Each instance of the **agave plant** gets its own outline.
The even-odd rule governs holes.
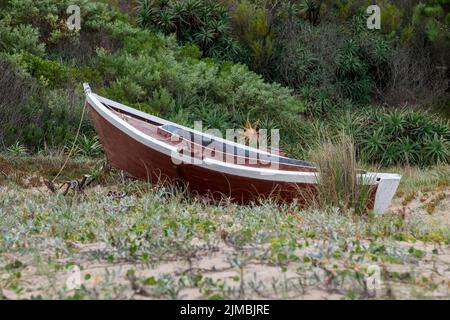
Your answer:
[[[365,118],[359,114],[351,111],[347,111],[342,115],[332,119],[332,125],[335,129],[337,135],[341,135],[343,133],[354,139],[358,142],[363,132],[363,130],[367,129],[365,125]]]
[[[183,19],[183,17],[186,13],[190,13],[189,12],[187,9],[186,2],[177,2],[172,6],[171,11],[174,17],[179,20]],[[181,22],[180,20],[179,22]]]
[[[158,25],[164,32],[169,33],[176,31],[175,16],[171,11],[162,11],[159,16]]]
[[[407,118],[408,124],[411,128],[411,133],[420,138],[424,139],[435,134],[436,124],[436,120],[430,115],[424,113],[418,112],[412,112]],[[448,126],[447,129],[448,132]]]
[[[369,136],[361,140],[361,150],[364,155],[368,160],[375,161],[381,158],[386,150],[387,141],[385,134],[384,129],[382,127],[368,135]]]
[[[155,28],[167,34],[176,33],[178,40],[183,43],[192,42],[196,44],[202,51],[205,55],[216,58],[237,59],[239,55],[236,49],[239,47],[231,36],[230,23],[226,10],[221,4],[215,1],[185,0],[160,1],[140,0],[136,10],[139,24],[145,28]]]
[[[425,114],[421,112],[409,111],[407,111],[405,116],[406,124],[407,129],[409,133],[417,135],[419,135],[424,124],[425,123],[427,122],[427,118]]]
[[[207,27],[203,27],[196,33],[195,38],[196,42],[200,44],[201,44],[202,47],[206,47],[208,46],[214,41],[216,34],[213,29],[206,26]]]
[[[396,164],[406,164],[408,165],[417,164],[419,157],[420,146],[418,142],[414,141],[411,137],[404,137],[399,139],[394,145],[393,143],[393,149],[395,152]]]
[[[78,139],[77,144],[77,153],[87,157],[94,157],[99,156],[102,152],[102,147],[100,142],[99,141],[98,137],[94,136],[95,137],[89,137],[85,135],[83,135]]]
[[[183,2],[185,11],[186,12],[191,14],[200,9],[202,4],[201,1],[197,0],[186,0]]]
[[[423,149],[424,153],[423,161],[426,163],[448,163],[450,160],[450,142],[443,137],[436,133],[432,136],[428,136],[425,140]]]
[[[319,21],[320,16],[320,12],[322,7],[323,0],[304,0],[300,3],[299,7],[301,15],[309,22],[314,25],[317,25]]]
[[[211,129],[217,129],[221,131],[225,131],[227,129],[231,126],[230,121],[230,115],[227,111],[222,109],[218,106],[213,104],[203,103],[194,110],[194,121],[198,120],[202,120],[204,128]]]
[[[227,20],[225,19],[220,19],[216,20],[212,20],[209,24],[209,27],[217,33],[220,34],[230,31],[230,26]]]
[[[263,129],[265,129],[269,132],[272,130],[280,129],[277,123],[272,119],[266,116],[261,120],[259,122],[259,127]]]
[[[136,7],[137,17],[137,21],[141,26],[146,27],[150,27],[155,18],[157,14],[156,10],[155,9],[152,5],[153,0],[142,0],[138,2],[138,6]]]
[[[385,130],[389,133],[393,135],[399,135],[405,130],[407,121],[406,120],[406,115],[404,112],[400,111],[393,111],[385,115]]]
[[[399,163],[399,157],[397,147],[395,144],[391,144],[393,145],[388,145],[385,149],[385,151],[380,155],[380,159],[379,162],[385,166],[391,166],[396,164]]]
[[[445,138],[445,139],[450,140],[450,121],[438,121],[434,123],[433,128],[434,133]]]
[[[22,157],[27,155],[28,151],[28,149],[22,144],[18,141],[17,140],[14,144],[7,148],[7,150],[8,154],[14,157]]]

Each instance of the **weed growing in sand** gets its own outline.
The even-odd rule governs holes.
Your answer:
[[[370,186],[373,182],[368,178],[364,178],[361,170],[357,169],[358,165],[356,159],[356,154],[355,147],[352,141],[349,137],[342,135],[336,143],[329,141],[319,146],[313,153],[313,159],[320,169],[320,174],[317,175],[318,185],[318,200],[320,208],[335,207],[339,208],[344,212],[351,210],[358,214],[365,213],[372,190]]]

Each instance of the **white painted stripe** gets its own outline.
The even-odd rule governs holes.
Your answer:
[[[169,121],[153,115],[148,114],[138,110],[131,108],[127,106],[101,96],[94,94],[100,102],[106,104],[115,108],[151,121],[160,123],[164,125],[172,125],[185,130],[191,132],[202,135],[209,139],[214,139],[214,140],[251,151],[257,152],[262,154],[271,155],[269,152],[259,149],[237,143],[236,142],[217,137],[204,132],[200,132],[191,128]],[[282,158],[290,159],[280,155],[276,155]]]
[[[311,177],[315,177],[315,173],[308,172],[284,171],[262,168],[249,167],[227,163],[206,158],[202,160],[181,155],[174,146],[167,144],[140,131],[123,120],[111,111],[105,106],[92,94],[87,94],[88,103],[93,106],[96,111],[107,121],[132,138],[149,147],[157,151],[173,158],[178,161],[182,161],[208,169],[243,177],[264,180],[282,182],[314,183]]]

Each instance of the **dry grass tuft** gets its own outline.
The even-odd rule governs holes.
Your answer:
[[[335,207],[339,207],[344,213],[351,209],[358,213],[363,213],[367,208],[371,187],[364,183],[357,165],[355,147],[353,141],[348,136],[342,135],[337,142],[328,141],[319,146],[315,151],[313,155],[314,161],[320,169],[320,173],[317,177],[318,181],[319,201],[320,208]]]

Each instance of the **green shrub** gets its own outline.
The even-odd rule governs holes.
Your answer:
[[[361,14],[352,19],[353,26],[352,31],[349,37],[339,49],[336,57],[337,73],[337,82],[343,97],[351,99],[354,103],[366,104],[371,102],[376,88],[380,91],[383,89],[385,79],[380,78],[385,72],[388,66],[387,62],[389,55],[389,45],[383,37],[365,29],[365,16]]]
[[[394,4],[387,0],[385,0],[378,4],[381,11],[382,31],[387,34],[399,31],[403,20],[404,15],[404,11],[400,8]]]
[[[351,117],[347,111],[334,116],[331,129],[336,135],[343,131],[352,136],[357,146],[359,157],[368,162],[381,164],[386,166],[395,165],[416,165],[423,166],[450,162],[450,125],[448,121],[440,120],[433,115],[418,111],[397,110],[391,111],[382,111],[369,108],[365,111],[351,111]]]
[[[35,151],[43,147],[56,147],[61,146],[71,141],[74,137],[80,121],[82,108],[84,104],[84,95],[80,87],[76,89],[64,89],[46,90],[42,88],[37,89],[35,92],[24,104],[15,106],[14,110],[17,114],[13,117],[3,118],[9,121],[4,123],[0,132],[0,143],[4,146],[8,146],[18,141],[27,146],[30,151]],[[92,136],[94,132],[91,122],[86,115],[82,124],[81,131],[88,136]],[[7,110],[0,108],[0,116],[4,117]]]
[[[239,65],[233,65],[231,68],[222,70],[214,84],[213,90],[219,99],[227,106],[242,112],[246,112],[250,111],[256,115],[272,116],[276,118],[282,113],[298,114],[300,112],[304,111],[304,104],[293,95],[291,90],[287,89],[276,83],[270,84],[263,81],[262,77],[250,72],[245,66]]]
[[[229,18],[225,9],[221,4],[216,1],[204,0],[167,0],[163,1],[143,0],[139,0],[137,9],[138,21],[142,27],[164,32],[166,34],[170,34],[175,33],[178,40],[182,43],[192,42],[196,44],[206,56],[221,59],[238,60],[242,50],[235,41],[231,38],[230,29]]]
[[[47,57],[51,56],[56,59],[70,60],[74,59],[84,64],[94,57],[96,47],[104,47],[110,50],[115,50],[118,45],[112,37],[110,30],[114,24],[120,21],[126,21],[130,19],[115,10],[110,10],[107,4],[103,1],[77,0],[10,0],[0,14],[0,50],[4,50],[10,53],[14,53],[22,50],[41,57],[46,53]],[[66,11],[70,5],[78,5],[80,9],[82,27],[81,30],[70,30],[65,22],[70,15]],[[2,49],[2,42],[6,43],[7,50]]]
[[[272,24],[269,11],[264,7],[249,1],[244,0],[238,2],[231,14],[234,35],[250,54],[249,64],[254,71],[261,72],[266,72],[274,53],[274,42],[275,38],[274,31],[274,27]]]
[[[56,88],[65,87],[78,84],[84,82],[89,82],[95,84],[101,82],[100,74],[95,70],[89,67],[71,67],[56,61],[48,60],[39,57],[28,53],[23,53],[14,56],[14,58],[19,65],[35,78],[40,80],[42,84],[47,85],[51,88]]]
[[[325,29],[322,34],[320,29],[313,29],[309,26],[303,24],[298,26],[298,30],[292,30],[291,34],[287,29],[283,38],[279,38],[277,47],[276,58],[272,67],[272,71],[274,78],[284,84],[294,88],[301,88],[306,87],[310,84],[316,84],[323,80],[320,76],[321,61],[319,54],[314,49],[309,47],[308,38],[314,36],[316,39],[322,36],[326,31]],[[329,54],[327,53],[322,51],[322,54]]]
[[[450,25],[450,12],[447,0],[427,0],[417,4],[414,9],[414,13],[412,17],[412,24],[416,29],[424,26],[427,38],[432,42],[445,41],[450,41],[450,32],[447,30]]]
[[[184,47],[177,47],[170,38],[162,38],[149,32],[131,29],[121,31],[120,37],[127,38],[126,33],[133,34],[133,39],[139,39],[138,44],[131,40],[124,42],[124,50],[115,54],[111,54],[103,50],[99,50],[99,70],[105,78],[111,81],[110,87],[105,90],[107,95],[128,104],[140,106],[147,103],[152,111],[167,115],[175,111],[177,101],[191,101],[190,108],[203,103],[210,106],[217,106],[219,110],[227,110],[232,114],[250,114],[255,120],[267,116],[277,118],[283,113],[296,114],[304,110],[304,104],[294,96],[291,91],[275,83],[269,84],[256,74],[250,71],[246,66],[229,63],[220,64],[208,59],[201,61],[191,57],[183,58]],[[237,120],[232,122],[240,126]]]
[[[276,52],[270,71],[270,77],[296,90],[308,103],[307,111],[312,115],[321,116],[329,112],[338,104],[346,104],[348,100],[357,104],[366,104],[378,97],[378,93],[383,92],[386,85],[384,81],[389,74],[388,62],[391,52],[389,43],[382,34],[368,30],[365,25],[366,17],[364,12],[360,12],[349,21],[348,25],[344,26],[332,23],[322,23],[317,26],[313,25],[287,13],[282,15],[277,26]]]
[[[116,10],[110,10],[107,3],[103,1],[77,0],[42,0],[38,1],[30,0],[9,0],[4,13],[5,17],[15,25],[31,23],[34,27],[39,28],[42,39],[52,41],[56,41],[64,37],[72,37],[77,35],[77,32],[70,31],[65,22],[68,17],[66,10],[71,5],[78,5],[81,9],[80,13],[83,27],[92,30],[104,29],[105,23],[116,20],[127,20]]]
[[[22,112],[23,106],[27,104],[30,99],[35,93],[38,87],[36,81],[17,67],[15,63],[6,55],[0,54],[0,140],[0,148],[10,145],[21,138],[18,134],[24,125],[28,124],[30,119]]]
[[[45,45],[39,41],[39,35],[38,31],[29,25],[19,25],[15,27],[12,27],[6,24],[4,21],[0,20],[0,51],[12,54],[21,52],[22,51],[26,51],[34,54],[38,56],[43,56],[45,52]]]

